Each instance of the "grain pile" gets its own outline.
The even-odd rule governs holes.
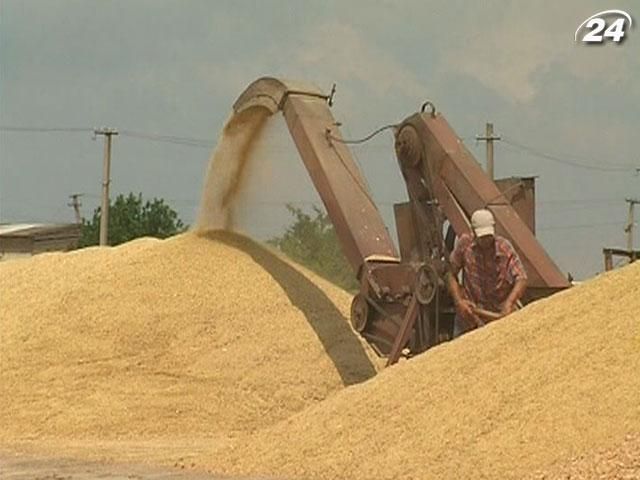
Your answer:
[[[374,376],[377,361],[360,342],[345,321],[351,299],[347,294],[307,272],[292,265],[242,236],[214,232],[206,238],[190,232],[164,241],[143,239],[113,248],[91,248],[65,254],[47,254],[0,264],[0,445],[27,439],[38,439],[58,446],[65,439],[113,439],[226,437],[268,426],[320,401],[344,386]]]
[[[621,442],[606,449],[601,449],[576,456],[568,461],[559,463],[549,470],[544,472],[538,472],[530,477],[530,480],[585,480],[589,479],[606,480],[640,480],[640,435],[629,435]]]
[[[239,474],[259,474],[310,479],[449,479],[454,478],[519,479],[538,471],[545,471],[569,459],[616,447],[626,436],[640,434],[640,262],[534,304],[504,320],[433,349],[408,362],[389,368],[368,382],[345,389],[334,396],[278,424],[239,440],[205,460],[213,470]]]

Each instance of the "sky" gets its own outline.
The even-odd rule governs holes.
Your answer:
[[[573,38],[577,27],[590,16],[605,9],[623,9],[640,22],[640,3],[632,1],[492,1],[474,2],[450,0],[365,1],[62,0],[0,0],[0,222],[72,222],[75,214],[68,204],[71,193],[82,193],[82,214],[88,218],[98,205],[101,188],[103,137],[92,138],[92,128],[107,126],[119,131],[112,148],[112,194],[138,192],[149,198],[163,197],[188,224],[195,220],[208,159],[235,100],[248,84],[262,76],[276,76],[312,82],[328,92],[334,82],[338,84],[333,112],[346,138],[360,138],[382,125],[398,122],[414,113],[426,99],[432,101],[482,165],[485,161],[485,145],[474,140],[490,121],[502,139],[495,146],[496,177],[536,176],[537,236],[562,271],[584,279],[602,270],[602,247],[626,247],[625,225],[628,209],[625,198],[640,197],[640,157],[637,134],[640,112],[640,34],[634,23],[621,44],[585,45]],[[250,184],[249,233],[262,240],[278,234],[290,220],[283,205],[290,202],[306,209],[320,202],[280,117],[272,119],[262,142],[263,157]],[[392,134],[385,132],[353,151],[389,227],[393,231],[392,203],[407,199],[394,155]]]

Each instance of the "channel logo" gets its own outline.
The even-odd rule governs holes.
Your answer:
[[[605,10],[589,17],[580,24],[577,29],[574,37],[576,42],[579,41],[586,44],[604,44],[610,42],[621,44],[624,40],[628,31],[630,30],[633,24],[633,20],[630,14],[622,10]]]

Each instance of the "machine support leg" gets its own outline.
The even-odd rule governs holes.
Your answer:
[[[416,295],[414,294],[411,299],[408,307],[397,335],[395,339],[387,361],[387,366],[395,364],[398,360],[401,354],[402,350],[405,346],[410,336],[418,316],[419,310],[419,306]]]

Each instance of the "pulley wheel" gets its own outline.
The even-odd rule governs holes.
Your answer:
[[[435,269],[431,265],[425,264],[420,267],[417,272],[416,277],[415,291],[417,300],[421,304],[426,305],[432,302],[435,296],[438,284],[438,275]]]
[[[369,308],[366,300],[362,294],[357,294],[354,298],[351,305],[351,316],[350,320],[353,327],[359,333],[363,332],[366,326]]]
[[[421,159],[421,144],[416,130],[411,126],[405,126],[396,134],[395,145],[396,155],[403,167],[408,168],[417,166]]]

